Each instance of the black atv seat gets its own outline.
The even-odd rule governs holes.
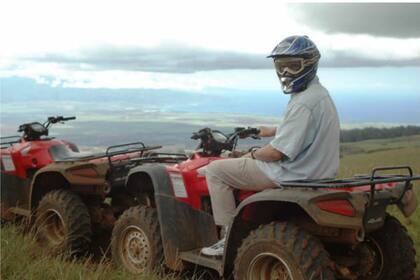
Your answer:
[[[55,162],[62,161],[66,161],[81,160],[93,157],[100,156],[89,152],[76,152],[72,150],[68,147],[64,145],[56,145],[49,148],[49,152]]]

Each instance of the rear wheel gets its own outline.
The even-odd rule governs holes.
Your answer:
[[[145,206],[136,206],[130,208],[123,213],[116,223],[113,230],[111,243],[112,253],[112,258],[117,264],[122,266],[131,272],[136,274],[155,269],[162,263],[163,257],[163,250],[159,226],[156,209]]]
[[[249,280],[299,279],[312,280],[321,279],[326,280],[335,279],[328,253],[319,241],[295,225],[287,223],[273,223],[261,226],[257,229],[251,232],[249,236],[244,240],[238,251],[234,266],[234,279]]]
[[[74,254],[80,254],[86,251],[91,240],[92,234],[90,216],[87,208],[78,195],[66,190],[55,190],[46,194],[41,200],[36,210],[35,227],[37,240],[53,254],[67,253]]]
[[[416,252],[412,240],[408,234],[406,229],[395,217],[387,216],[384,226],[367,237],[365,242],[361,243],[356,249],[356,252],[359,257],[360,261],[359,265],[355,268],[356,272],[361,278],[369,280],[392,280],[396,279],[403,280],[409,280],[414,278],[416,264],[415,259]]]

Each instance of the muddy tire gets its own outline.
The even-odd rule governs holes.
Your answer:
[[[238,250],[234,265],[234,279],[241,280],[268,280],[275,279],[330,280],[335,279],[332,263],[327,252],[319,241],[295,225],[285,222],[283,223],[275,222],[270,224],[261,226],[257,229],[251,232],[247,238],[245,238],[241,246]]]
[[[66,190],[55,190],[46,194],[41,200],[36,210],[34,227],[36,238],[42,246],[47,248],[51,253],[55,255],[64,253],[72,255],[80,255],[86,253],[90,242],[92,233],[90,216],[87,208],[78,195]]]
[[[111,242],[112,258],[115,263],[123,267],[132,273],[137,274],[159,268],[163,260],[163,249],[156,209],[145,206],[134,206],[124,212],[117,221],[113,229]]]
[[[371,246],[375,246],[378,253],[375,254],[378,260],[374,273],[370,272],[371,275],[364,275],[363,279],[370,279],[393,280],[397,279],[402,280],[409,280],[414,279],[416,264],[415,257],[416,253],[413,242],[406,229],[397,219],[391,216],[387,216],[384,226],[379,230],[368,236],[367,240],[370,240]]]

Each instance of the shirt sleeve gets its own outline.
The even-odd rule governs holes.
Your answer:
[[[305,142],[310,125],[312,116],[310,110],[304,106],[297,104],[290,108],[287,112],[283,120],[277,129],[277,133],[275,137],[270,143],[272,147],[279,151],[283,154],[288,157],[288,159],[293,161],[305,147],[303,147]]]

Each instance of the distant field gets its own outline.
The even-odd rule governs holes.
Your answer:
[[[191,279],[191,277],[178,278],[174,276],[167,276],[163,278],[155,274],[141,277],[135,277],[106,263],[97,264],[89,262],[67,262],[57,258],[47,258],[43,252],[39,250],[29,236],[24,236],[14,227],[7,227],[1,230],[1,279],[101,279]],[[415,173],[420,174],[420,136],[413,136],[382,140],[371,140],[345,144],[342,145],[342,156],[339,177],[349,177],[355,174],[368,173],[374,166],[409,165],[414,169]],[[407,228],[414,241],[418,253],[417,262],[417,275],[420,276],[420,210],[416,211],[413,216],[408,219],[404,218],[396,208],[390,208],[389,212],[399,218]],[[415,187],[417,195],[420,199],[420,182],[416,182]],[[192,279],[201,278],[198,276]]]
[[[205,113],[183,112],[165,112],[149,110],[138,110],[132,109],[128,110],[106,110],[99,104],[89,105],[83,104],[88,108],[84,111],[77,110],[76,120],[52,126],[50,130],[50,135],[72,141],[80,146],[104,146],[141,140],[148,144],[175,145],[186,148],[192,148],[197,144],[189,139],[192,133],[207,126],[213,129],[219,129],[227,133],[232,132],[234,127],[241,127],[266,125],[275,126],[279,124],[280,111],[276,117],[232,113]],[[47,116],[58,115],[39,108],[47,108],[47,103],[40,107],[37,107],[31,103],[29,107],[37,111],[25,111],[21,107],[2,104],[0,119],[0,136],[16,135],[17,128],[20,124],[37,121],[42,122],[46,120]],[[343,123],[340,128],[345,129],[371,127],[394,127],[404,124],[398,123]],[[74,110],[68,110],[59,113],[65,116],[75,116]],[[264,141],[255,141],[258,145]],[[59,108],[66,105],[62,104],[56,108]],[[412,123],[419,126],[419,123]]]

